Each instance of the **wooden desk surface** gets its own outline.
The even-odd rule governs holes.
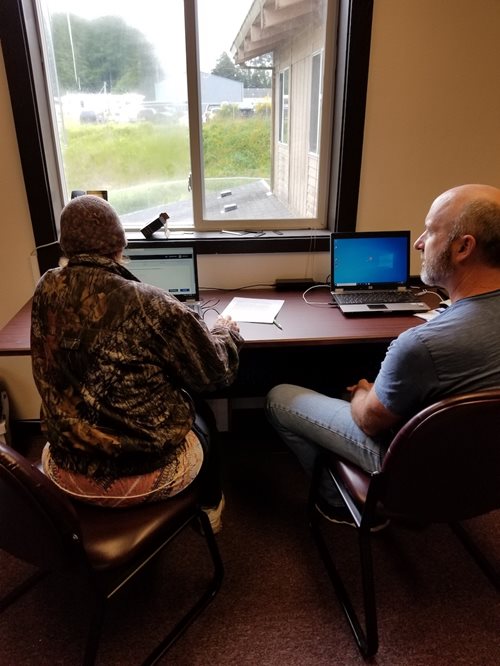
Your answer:
[[[202,295],[203,301],[217,304],[213,305],[220,313],[233,297],[284,299],[285,303],[276,318],[282,329],[273,324],[240,323],[240,328],[245,341],[245,347],[257,348],[266,347],[336,345],[372,342],[388,342],[407,329],[420,324],[424,321],[414,316],[379,316],[352,318],[346,318],[335,308],[325,304],[329,299],[328,289],[313,290],[305,296],[310,304],[305,302],[301,292],[278,292],[268,289],[262,290],[228,291],[205,291]],[[0,356],[30,355],[30,330],[31,300],[4,326],[0,333]],[[206,322],[210,325],[216,317],[216,311],[208,311],[206,315]]]
[[[31,299],[21,309],[0,331],[0,356],[30,355],[30,336],[31,314]]]
[[[421,324],[423,320],[412,315],[400,316],[375,316],[347,318],[335,307],[327,304],[331,298],[327,288],[313,290],[306,295],[308,303],[303,299],[302,292],[277,292],[273,290],[220,291],[206,292],[202,295],[203,299],[218,300],[217,309],[220,313],[233,297],[282,299],[286,301],[276,318],[283,330],[272,324],[260,324],[241,322],[240,329],[245,341],[245,347],[302,346],[333,345],[373,342],[388,342],[408,328]],[[206,320],[209,324],[213,320],[207,312]]]

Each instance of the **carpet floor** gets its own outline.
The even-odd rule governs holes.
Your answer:
[[[225,568],[223,587],[208,608],[171,649],[160,663],[178,666],[355,666],[363,663],[309,533],[305,508],[308,483],[294,458],[280,446],[270,431],[259,437],[243,432],[224,438],[222,455],[226,508],[218,541]],[[500,662],[500,597],[447,526],[436,525],[420,532],[392,525],[374,539],[374,563],[379,619],[380,649],[370,663],[381,666],[497,666]],[[97,664],[104,666],[126,666],[140,663],[205,583],[209,569],[203,539],[189,528],[167,550],[164,555],[113,602],[109,612]],[[51,575],[0,615],[0,663],[4,665],[79,665],[87,629],[87,609],[84,591],[75,589],[61,576]],[[351,527],[327,525],[328,537],[334,540],[340,569],[356,593],[358,580],[357,545]],[[468,526],[492,560],[500,562],[500,511],[469,521]],[[0,551],[0,582],[2,594],[22,580],[30,568]]]

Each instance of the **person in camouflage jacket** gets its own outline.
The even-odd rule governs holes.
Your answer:
[[[183,467],[196,466],[188,450],[194,446],[192,426],[196,416],[191,394],[199,394],[228,385],[234,380],[238,366],[238,352],[242,342],[238,327],[232,320],[219,316],[211,331],[201,318],[174,297],[155,287],[138,281],[121,262],[121,254],[126,242],[121,224],[112,207],[102,199],[85,195],[70,201],[61,214],[61,248],[68,259],[66,265],[47,271],[38,282],[33,299],[31,339],[33,374],[42,402],[42,428],[49,442],[50,464],[43,465],[57,483],[57,471],[91,479],[106,493],[116,480],[162,471],[162,484],[168,485],[168,475],[183,476]],[[176,493],[193,479],[180,480]]]

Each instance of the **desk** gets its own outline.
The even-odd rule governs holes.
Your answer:
[[[291,383],[303,385],[329,395],[340,395],[347,385],[354,383],[361,377],[374,380],[390,341],[407,329],[421,324],[423,320],[413,316],[381,316],[346,318],[335,308],[325,304],[329,299],[329,292],[325,289],[313,290],[306,295],[310,305],[303,300],[302,292],[277,292],[268,289],[237,291],[207,291],[202,294],[202,300],[213,304],[220,313],[233,297],[264,298],[282,298],[285,302],[277,317],[282,329],[272,324],[240,323],[241,331],[245,341],[240,353],[240,365],[236,381],[228,388],[211,395],[219,398],[262,397],[277,383]],[[30,356],[30,325],[31,303],[27,303],[0,332],[0,356]],[[215,309],[206,313],[206,321],[209,326],[217,316]]]
[[[272,324],[241,323],[241,331],[245,340],[244,349],[254,349],[262,347],[297,347],[387,343],[408,328],[421,324],[422,320],[412,316],[380,316],[353,318],[346,318],[335,308],[324,304],[330,297],[326,289],[313,290],[307,294],[307,300],[314,304],[310,305],[303,300],[302,292],[285,292],[279,293],[268,289],[264,290],[230,291],[207,291],[202,293],[201,298],[207,302],[216,302],[215,308],[220,312],[235,297],[284,299],[285,303],[276,318],[283,330]],[[31,300],[4,326],[0,333],[0,356],[30,355],[30,332]],[[215,318],[217,313],[212,311],[207,313],[206,319],[209,325]]]
[[[30,336],[31,314],[31,299],[21,309],[0,331],[0,356],[9,356],[30,355]]]
[[[230,291],[207,291],[201,296],[206,300],[218,300],[217,310],[221,312],[233,297],[262,298],[283,299],[285,303],[276,318],[283,330],[272,324],[256,324],[241,322],[240,328],[245,341],[244,348],[299,346],[317,346],[340,345],[358,343],[388,343],[406,329],[420,324],[424,321],[414,316],[378,316],[347,318],[336,308],[325,304],[331,299],[327,288],[313,290],[306,295],[309,304],[302,298],[302,292],[277,292],[271,289],[264,290]],[[212,319],[207,318],[208,324]]]
[[[207,292],[202,295],[204,299],[220,299],[216,309],[220,312],[233,297],[284,299],[285,303],[276,318],[283,330],[272,324],[256,324],[241,322],[240,327],[245,342],[240,354],[240,366],[236,381],[225,392],[221,391],[216,394],[227,398],[264,396],[277,383],[292,383],[306,386],[328,395],[340,395],[347,385],[353,384],[363,376],[372,381],[377,373],[390,341],[409,328],[422,324],[423,320],[414,316],[379,316],[347,318],[336,308],[325,304],[331,299],[327,289],[313,289],[305,296],[310,304],[303,301],[302,292],[277,292],[269,289],[234,292]]]

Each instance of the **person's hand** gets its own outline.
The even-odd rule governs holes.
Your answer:
[[[220,326],[239,332],[240,330],[238,323],[229,316],[218,315],[213,327]]]
[[[373,385],[373,383],[368,382],[366,379],[362,378],[354,385],[346,387],[348,392],[351,394],[351,400],[357,390],[361,389],[367,391],[369,391]]]

